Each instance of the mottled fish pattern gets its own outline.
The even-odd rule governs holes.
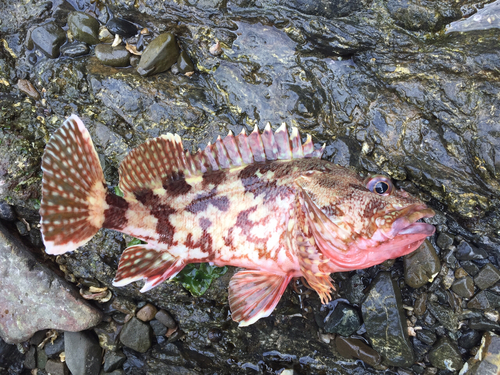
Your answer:
[[[248,136],[244,131],[235,137],[232,133],[194,154],[185,151],[179,136],[170,134],[149,140],[130,152],[121,164],[119,187],[124,197],[113,194],[106,185],[98,157],[87,129],[77,115],[71,115],[51,137],[42,160],[43,175],[41,212],[43,237],[47,254],[61,254],[85,245],[100,228],[113,229],[144,240],[147,244],[128,247],[122,254],[114,281],[116,287],[144,279],[143,292],[174,276],[188,263],[210,262],[219,266],[228,265],[245,268],[234,275],[229,284],[229,302],[233,319],[243,327],[271,314],[292,277],[304,277],[325,304],[329,301],[332,288],[330,273],[368,267],[413,251],[433,232],[435,227],[417,220],[433,216],[434,212],[419,200],[393,187],[389,178],[377,175],[365,180],[352,171],[321,159],[323,148],[316,149],[309,135],[303,145],[296,127],[289,134],[284,124],[274,133],[268,124],[261,134],[257,128]]]

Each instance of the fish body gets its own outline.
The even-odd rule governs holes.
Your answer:
[[[432,210],[402,190],[395,190],[387,176],[374,176],[365,180],[356,173],[320,158],[323,149],[315,149],[310,138],[302,145],[297,129],[289,136],[284,124],[274,134],[268,125],[262,134],[256,129],[250,134],[230,135],[193,154],[185,152],[179,137],[169,134],[148,141],[132,151],[120,165],[120,187],[123,197],[111,193],[106,186],[97,155],[87,130],[79,118],[73,114],[52,137],[48,144],[42,161],[43,177],[41,214],[43,237],[48,254],[61,254],[83,245],[102,227],[117,230],[143,240],[148,244],[131,246],[122,254],[114,282],[115,287],[143,279],[145,283],[141,291],[146,291],[174,276],[188,263],[210,262],[219,266],[229,265],[248,269],[234,274],[229,286],[229,302],[233,319],[243,326],[251,324],[272,312],[291,279],[304,276],[310,286],[317,291],[323,303],[330,301],[331,272],[346,271],[368,267],[413,251],[434,231],[434,227],[416,220],[435,215]]]

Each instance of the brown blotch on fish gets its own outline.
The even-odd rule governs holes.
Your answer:
[[[106,194],[106,203],[108,204],[109,208],[104,211],[104,219],[103,227],[106,228],[118,230],[123,229],[127,224],[127,219],[125,215],[129,207],[129,205],[127,201],[121,197],[110,193]]]

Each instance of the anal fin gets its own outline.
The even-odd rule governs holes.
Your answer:
[[[233,276],[229,284],[229,303],[233,320],[239,322],[239,326],[247,326],[254,323],[261,318],[269,316],[277,305],[288,284],[292,277],[287,275],[278,275],[262,271],[249,271],[240,271]]]
[[[117,272],[113,281],[113,286],[124,286],[132,282],[144,279],[146,281],[143,287],[140,291],[145,292],[160,284],[162,282],[178,274],[185,265],[183,260],[173,256],[169,253],[165,251],[159,251],[148,245],[137,245],[126,248],[121,257]]]

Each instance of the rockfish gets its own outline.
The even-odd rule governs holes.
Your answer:
[[[289,136],[285,123],[274,134],[269,124],[261,134],[257,128],[248,136],[244,130],[237,137],[231,133],[193,154],[184,150],[180,136],[168,134],[147,141],[129,153],[119,167],[121,197],[108,190],[98,158],[88,131],[77,115],[71,115],[52,136],[45,150],[42,162],[43,175],[41,212],[43,237],[47,254],[60,254],[74,250],[89,241],[101,227],[113,229],[140,239],[148,243],[126,248],[121,257],[113,285],[119,287],[144,278],[143,293],[174,276],[190,263],[209,262],[218,266],[230,265],[247,269],[234,274],[229,285],[229,303],[233,320],[245,327],[271,314],[292,278],[303,277],[326,304],[331,298],[331,273],[365,268],[413,252],[435,229],[432,225],[416,221],[434,215],[434,211],[404,191],[395,189],[389,177],[378,175],[363,179],[355,172],[320,158],[325,147],[316,150],[309,135],[304,145],[295,127]]]

